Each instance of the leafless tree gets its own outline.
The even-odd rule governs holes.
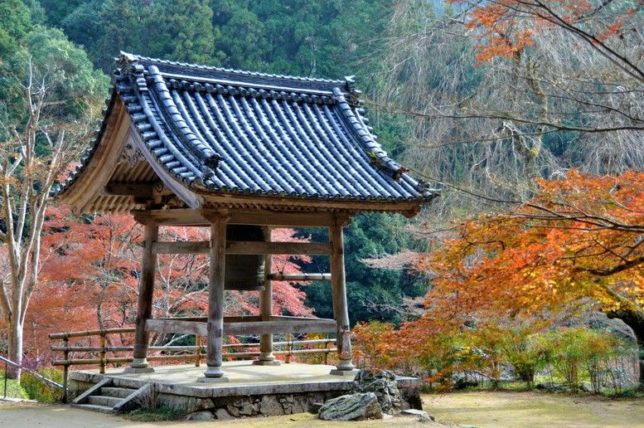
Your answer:
[[[14,80],[24,100],[24,118],[18,121],[0,120],[0,128],[5,140],[0,142],[0,246],[5,246],[8,276],[0,278],[0,310],[9,327],[9,358],[18,363],[22,363],[23,327],[30,298],[37,284],[40,266],[40,254],[41,234],[52,187],[70,161],[78,159],[80,148],[77,141],[88,132],[83,122],[52,120],[51,111],[59,108],[71,100],[62,99],[53,81],[55,70],[45,67],[40,69],[29,56],[26,61],[24,79],[13,75],[6,78]],[[19,369],[14,375],[20,376]]]
[[[541,22],[558,21],[533,35],[531,45],[507,58],[495,58],[478,64],[475,60],[482,33],[468,25],[472,10],[485,4],[481,2],[460,2],[460,8],[436,12],[430,1],[398,1],[391,20],[385,69],[385,96],[367,101],[372,108],[401,116],[411,131],[405,146],[404,160],[420,174],[445,186],[442,199],[431,208],[432,216],[450,217],[492,208],[500,201],[520,202],[529,199],[533,191],[533,179],[537,177],[560,177],[570,167],[597,174],[618,174],[627,169],[641,169],[644,165],[644,89],[641,73],[643,59],[641,14],[627,14],[627,10],[611,8],[606,2],[599,2],[574,24],[565,20],[557,9],[549,8],[550,1],[524,0],[514,2],[500,1],[504,6],[517,4],[510,11],[516,33]],[[604,39],[598,35],[621,14],[625,17],[619,33]]]

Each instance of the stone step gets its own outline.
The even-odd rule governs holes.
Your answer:
[[[100,391],[100,395],[105,396],[123,398],[125,398],[137,390],[132,388],[114,387],[102,387]]]
[[[112,408],[122,400],[122,398],[109,396],[97,395],[89,396],[88,400],[89,404],[97,405],[102,406],[106,406]]]
[[[104,406],[100,405],[88,404],[71,404],[72,407],[87,410],[110,414],[115,413],[111,407]]]

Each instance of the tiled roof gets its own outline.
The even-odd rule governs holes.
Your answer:
[[[118,61],[119,67],[114,76],[115,92],[125,105],[145,147],[168,172],[187,187],[201,192],[315,199],[328,199],[354,201],[426,201],[434,196],[423,183],[411,177],[404,168],[388,157],[368,127],[352,79],[330,80],[271,75],[187,64],[122,54]]]

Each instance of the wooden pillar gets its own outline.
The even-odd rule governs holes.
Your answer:
[[[153,244],[158,240],[158,224],[151,222],[145,224],[144,237],[144,246],[140,279],[136,323],[135,342],[134,347],[132,367],[127,371],[135,372],[148,371],[154,371],[148,364],[147,359],[147,354],[149,338],[149,334],[146,330],[146,321],[151,318],[156,264],[157,259],[156,255],[153,251]]]
[[[344,225],[348,223],[348,217],[335,216],[333,225],[330,228],[331,258],[331,278],[334,316],[337,326],[337,335],[338,363],[335,370],[331,370],[331,374],[351,374],[354,368],[352,361],[352,354],[346,288],[344,253],[343,230]]]
[[[273,298],[271,274],[272,270],[272,255],[268,254],[264,256],[265,275],[264,278],[264,288],[261,292],[260,299],[260,312],[262,321],[269,321],[272,314]],[[258,359],[252,363],[258,365],[279,365],[280,363],[273,355],[273,334],[263,334],[260,340],[260,355]],[[266,243],[271,241],[271,227],[264,228],[265,239]]]
[[[224,380],[222,368],[223,325],[224,311],[225,260],[226,238],[226,228],[227,216],[218,216],[210,219],[211,223],[211,228],[209,259],[209,299],[207,329],[207,368],[201,381],[219,381]]]

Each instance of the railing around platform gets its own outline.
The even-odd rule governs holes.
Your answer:
[[[64,389],[66,390],[69,367],[77,365],[98,365],[100,373],[104,373],[108,364],[123,364],[132,362],[132,356],[133,346],[115,346],[110,344],[109,337],[113,335],[129,335],[135,333],[135,328],[117,328],[111,329],[56,333],[48,335],[51,341],[62,341],[62,344],[52,344],[50,348],[54,353],[62,353],[62,359],[53,359],[53,366],[62,366],[64,373]],[[329,354],[337,352],[335,345],[336,340],[327,338],[303,340],[293,340],[293,334],[285,334],[286,340],[273,342],[274,355],[284,357],[285,363],[290,363],[293,356],[300,355],[323,355],[323,364],[328,364]],[[205,340],[202,343],[202,336],[195,335],[195,345],[167,346],[149,346],[147,360],[152,361],[187,361],[194,362],[195,366],[199,367],[206,354]],[[251,358],[260,356],[258,343],[228,343],[223,345],[224,352],[223,356],[224,360]],[[89,337],[88,343],[70,344],[70,340],[76,340]],[[92,344],[92,338],[98,338],[98,346]],[[80,358],[73,354],[84,353]],[[127,352],[131,356],[122,356]]]

